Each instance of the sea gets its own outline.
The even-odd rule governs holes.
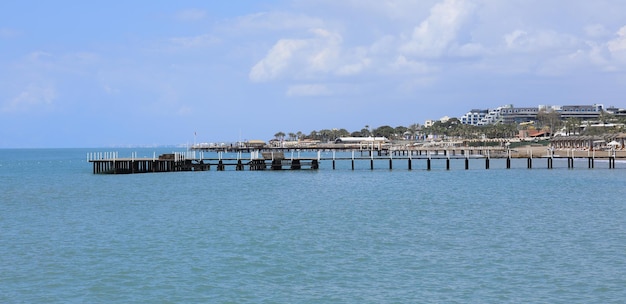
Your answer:
[[[395,160],[391,171],[386,160],[377,160],[373,171],[368,161],[359,162],[353,171],[349,161],[338,161],[334,171],[331,161],[322,161],[319,170],[281,171],[205,171],[117,175],[95,174],[87,160],[88,153],[114,151],[121,157],[145,157],[183,150],[174,148],[116,149],[0,149],[0,303],[625,303],[626,291],[626,164],[618,160],[615,169],[609,169],[608,162],[596,161],[594,170],[587,167],[587,160],[577,160],[573,169],[568,169],[566,160],[555,160],[554,168],[548,170],[544,159],[535,159],[531,170],[525,160],[515,160],[511,169],[505,169],[504,160],[492,159],[489,171],[481,158],[471,159],[469,170],[465,170],[463,160],[454,160],[449,171],[442,161],[433,160],[433,169],[425,170],[425,160],[415,160],[411,171],[404,160]]]

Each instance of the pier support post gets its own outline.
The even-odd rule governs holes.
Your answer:
[[[446,170],[450,170],[450,158],[446,158]]]
[[[370,159],[370,169],[373,170],[374,168],[374,160],[372,159]]]
[[[273,162],[272,163],[271,168],[273,170],[282,170],[282,160],[280,159],[275,159],[271,161]]]
[[[219,160],[217,167],[217,171],[224,171],[225,167],[222,160]]]
[[[568,168],[573,168],[573,159],[572,157],[568,157]]]
[[[354,172],[355,167],[354,159],[354,157],[351,161],[351,167]]]
[[[412,159],[410,158],[408,158],[408,170],[412,170]]]
[[[393,169],[392,160],[390,157],[389,162],[389,170],[392,170]]]
[[[431,168],[431,160],[429,157],[427,160],[427,170],[429,170],[430,172]]]
[[[511,169],[511,158],[509,157],[507,157],[506,162],[506,167],[507,169]]]
[[[465,158],[465,170],[469,170],[469,158]]]
[[[316,170],[319,169],[319,163],[317,159],[313,159],[315,160],[312,160],[311,166],[311,170],[312,169]]]
[[[532,159],[530,156],[527,160],[527,167],[528,169],[532,169]]]
[[[485,169],[488,169],[486,170],[490,169],[490,159],[487,157],[485,161]]]
[[[240,158],[237,162],[236,169],[236,171],[242,171],[244,168],[243,164],[241,159]]]
[[[548,165],[547,163],[548,169],[553,169],[553,158],[551,157],[549,157],[547,161]]]
[[[593,157],[588,157],[588,167],[589,169],[593,169],[594,167],[594,161]]]
[[[336,162],[334,158],[332,161],[332,169],[335,170],[336,168]]]
[[[300,170],[301,168],[301,163],[299,159],[295,159],[291,161],[291,169],[294,170]]]

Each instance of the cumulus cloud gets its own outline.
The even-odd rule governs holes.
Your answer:
[[[291,61],[297,51],[307,46],[307,40],[281,39],[276,43],[268,53],[266,57],[253,66],[249,74],[249,78],[253,81],[260,82],[271,80],[276,78],[289,67]]]
[[[626,26],[620,28],[616,34],[618,36],[608,42],[607,45],[608,50],[611,54],[611,58],[614,58],[617,62],[615,63],[622,66],[626,65]]]
[[[311,77],[318,74],[327,74],[335,71],[339,74],[349,74],[360,70],[367,64],[367,60],[362,58],[356,63],[343,64],[342,55],[342,37],[337,33],[322,29],[313,29],[309,31],[314,37],[306,39],[280,39],[272,48],[265,57],[252,67],[248,77],[253,81],[258,82],[273,80],[289,72],[292,76],[297,75],[304,78]]]
[[[433,6],[427,19],[421,22],[419,26],[415,27],[409,40],[401,47],[401,51],[405,54],[414,56],[425,57],[438,57],[445,53],[448,47],[456,42],[458,32],[465,21],[473,9],[473,7],[469,1],[455,0],[446,0]]]
[[[609,50],[613,53],[617,52],[624,51],[626,50],[626,26],[625,26],[621,28],[620,28],[618,32],[616,33],[617,37],[616,38],[611,40],[607,43],[608,47]]]

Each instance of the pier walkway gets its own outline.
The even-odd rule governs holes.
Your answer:
[[[493,160],[503,160],[506,168],[512,169],[511,159],[526,159],[525,167],[531,169],[543,160],[547,169],[554,169],[554,160],[567,160],[567,168],[574,168],[575,162],[584,161],[589,169],[595,168],[598,160],[609,164],[603,167],[615,169],[616,160],[626,160],[626,154],[614,151],[588,151],[543,149],[525,149],[515,150],[488,148],[453,148],[447,149],[439,148],[378,151],[352,150],[343,149],[339,150],[306,150],[308,156],[314,152],[315,157],[301,157],[301,149],[269,149],[246,152],[238,151],[235,157],[224,157],[225,152],[208,153],[193,151],[164,154],[150,158],[138,158],[134,152],[130,157],[120,158],[117,152],[99,152],[87,154],[87,161],[93,164],[93,174],[124,174],[162,172],[197,171],[206,171],[214,169],[218,171],[233,170],[239,171],[246,170],[318,170],[322,162],[330,162],[334,171],[339,162],[350,162],[350,169],[355,170],[355,162],[369,162],[369,166],[372,170],[382,162],[388,163],[385,168],[392,169],[403,162],[408,170],[413,170],[417,162],[424,162],[426,170],[432,170],[434,162],[445,163],[445,169],[450,170],[452,160],[463,160],[465,170],[470,170],[470,159],[474,167],[478,161],[483,163],[479,166],[489,170]]]

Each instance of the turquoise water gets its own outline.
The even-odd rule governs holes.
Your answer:
[[[104,302],[179,303],[414,303],[480,302],[621,303],[626,299],[626,171],[620,162],[613,171],[599,163],[590,171],[585,160],[569,171],[566,162],[549,171],[540,160],[534,170],[525,169],[525,160],[512,169],[503,169],[502,161],[492,160],[491,170],[484,170],[483,160],[472,160],[471,170],[463,170],[463,162],[454,163],[450,172],[441,163],[428,172],[420,160],[410,172],[400,160],[390,172],[387,161],[377,161],[375,170],[369,170],[369,162],[360,163],[354,172],[346,161],[333,171],[330,162],[322,162],[320,171],[218,171],[122,175],[93,175],[84,149],[59,149],[51,150],[0,150],[0,303],[100,303]],[[152,150],[139,150],[138,155],[152,156]],[[119,150],[121,157],[137,150]]]

